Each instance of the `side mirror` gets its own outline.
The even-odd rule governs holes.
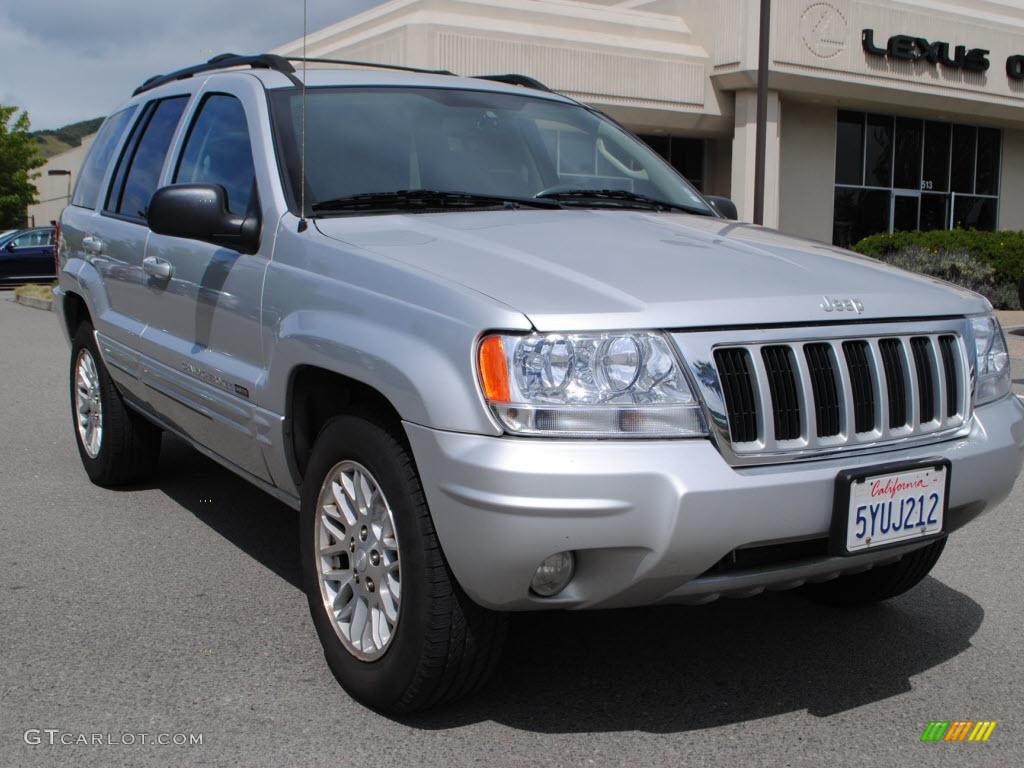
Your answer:
[[[7,243],[4,247],[5,251],[9,252],[13,252],[15,249],[15,245],[13,240]]]
[[[243,216],[230,213],[227,208],[227,193],[222,185],[181,184],[168,186],[158,189],[151,198],[147,216],[150,228],[154,233],[202,241],[229,248],[245,253],[254,253],[258,250],[260,224],[258,215],[252,211]]]
[[[706,195],[705,198],[715,211],[725,218],[733,221],[738,220],[738,212],[735,203],[728,198],[720,196]]]

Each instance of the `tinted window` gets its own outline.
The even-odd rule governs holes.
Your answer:
[[[918,120],[912,120],[896,118],[896,129],[894,186],[898,188],[918,190],[921,185],[921,161],[922,123]]]
[[[131,141],[122,156],[108,202],[108,209],[127,217],[144,219],[149,202],[158,185],[159,178],[168,149],[188,97],[183,96],[161,100],[143,116],[133,134],[133,140],[138,135],[139,139]]]
[[[225,187],[229,212],[243,215],[248,207],[253,189],[255,175],[250,142],[244,110],[237,98],[215,93],[205,100],[190,130],[174,181],[178,183],[217,184]]]
[[[1001,133],[998,129],[978,128],[977,182],[976,191],[979,195],[998,195]]]
[[[976,197],[961,195],[957,195],[955,199],[954,218],[954,227],[992,231],[996,229],[996,202],[995,198]]]
[[[893,117],[877,115],[868,115],[867,120],[865,164],[865,186],[892,187],[893,135]]]
[[[955,192],[974,193],[976,134],[976,129],[971,126],[955,125],[953,129],[951,177],[951,190]]]
[[[838,116],[837,129],[836,183],[841,184],[861,185],[863,181],[863,159],[864,117],[863,113],[857,113],[840,111]]]
[[[893,216],[892,227],[894,232],[903,231],[911,231],[919,229],[919,197],[910,195],[894,195],[893,202]]]
[[[889,231],[891,192],[865,189],[837,188],[835,196],[834,227],[833,242],[843,247],[849,247],[865,237],[880,231]]]
[[[951,126],[945,123],[927,122],[925,131],[924,164],[922,189],[937,191],[948,191],[948,186],[950,151],[950,138]]]
[[[136,106],[131,106],[109,117],[99,131],[91,147],[87,158],[80,172],[72,200],[72,205],[94,208],[97,204],[100,187],[105,173],[115,150],[125,129],[136,110]]]
[[[942,194],[923,194],[921,201],[920,230],[925,231],[949,228],[949,196]]]
[[[855,243],[860,237],[885,231],[930,230],[960,227],[992,230],[997,224],[1002,132],[997,129],[843,111],[838,113],[835,200],[834,242],[839,245]],[[859,147],[865,159],[864,179],[857,182],[859,171],[855,166]]]

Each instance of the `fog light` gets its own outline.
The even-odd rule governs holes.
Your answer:
[[[531,591],[542,597],[551,597],[562,591],[573,577],[575,568],[575,559],[572,552],[561,552],[548,557],[538,567],[531,581]]]

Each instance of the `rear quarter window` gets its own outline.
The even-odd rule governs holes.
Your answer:
[[[129,140],[121,154],[107,198],[105,210],[123,217],[140,221],[145,220],[150,198],[156,189],[169,147],[189,96],[181,95],[155,101],[140,118]]]
[[[137,106],[133,105],[110,116],[102,125],[90,149],[79,176],[71,203],[76,206],[91,208],[96,207],[102,182],[115,150],[125,130],[136,110]]]

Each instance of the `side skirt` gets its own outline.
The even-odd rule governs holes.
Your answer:
[[[131,394],[122,389],[126,404],[142,416],[164,430],[174,435],[185,442],[191,447],[203,455],[219,464],[256,487],[295,510],[299,510],[301,505],[300,499],[249,473],[213,451],[198,443],[135,401]]]

